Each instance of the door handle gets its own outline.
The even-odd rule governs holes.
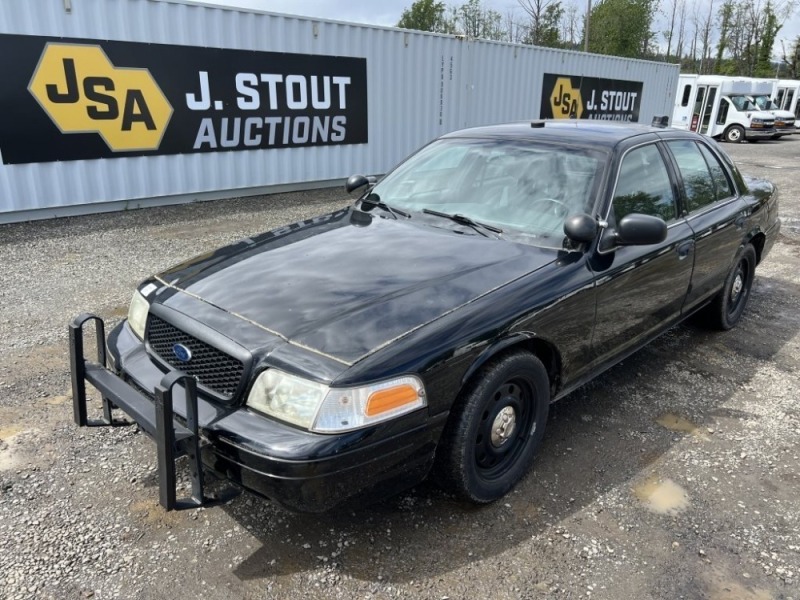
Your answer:
[[[679,259],[682,260],[686,258],[692,250],[694,246],[694,240],[689,240],[679,244],[676,249]]]

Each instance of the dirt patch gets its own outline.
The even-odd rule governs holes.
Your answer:
[[[164,528],[170,529],[175,527],[185,520],[185,512],[178,511],[166,512],[156,499],[149,497],[148,498],[135,501],[130,505],[130,510],[136,519],[146,526],[157,529]]]

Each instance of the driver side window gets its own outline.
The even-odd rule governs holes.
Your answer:
[[[658,149],[654,143],[630,150],[624,157],[620,168],[612,205],[614,217],[617,223],[625,216],[632,213],[644,214],[658,217],[668,222],[676,218],[675,197],[666,166]]]

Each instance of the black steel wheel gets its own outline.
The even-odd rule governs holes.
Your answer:
[[[745,309],[750,293],[755,273],[756,259],[755,249],[749,243],[738,254],[721,290],[709,306],[707,310],[710,325],[717,329],[728,330],[734,327],[740,319]]]
[[[437,470],[440,481],[446,488],[462,498],[477,503],[488,503],[505,495],[527,472],[544,433],[550,401],[549,379],[542,363],[532,354],[521,350],[504,355],[483,367],[463,389],[454,407],[437,453]]]

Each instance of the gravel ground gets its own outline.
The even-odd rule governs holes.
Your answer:
[[[378,506],[323,516],[292,515],[246,493],[221,506],[165,514],[158,505],[154,445],[133,428],[77,428],[72,424],[65,323],[81,310],[91,310],[114,322],[125,315],[133,286],[145,276],[213,247],[347,204],[343,192],[328,190],[0,226],[0,497],[0,598],[432,598],[547,598],[763,600],[800,600],[800,202],[797,198],[800,138],[752,145],[726,146],[745,172],[770,178],[781,186],[785,234],[758,271],[749,308],[740,326],[729,333],[710,333],[687,324],[674,328],[651,345],[553,407],[543,448],[531,474],[505,499],[483,509],[460,505],[429,482]]]

